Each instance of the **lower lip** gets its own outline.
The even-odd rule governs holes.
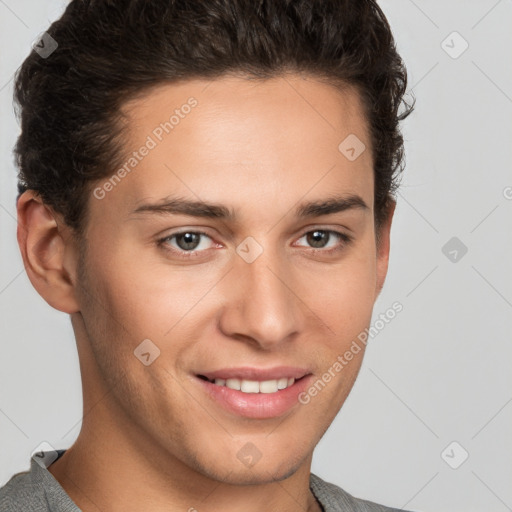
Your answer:
[[[313,375],[307,375],[298,380],[291,386],[273,393],[247,393],[229,388],[225,386],[220,386],[198,377],[195,378],[203,387],[207,394],[226,410],[239,416],[256,419],[265,419],[279,417],[287,412],[298,403],[298,396],[307,388]]]

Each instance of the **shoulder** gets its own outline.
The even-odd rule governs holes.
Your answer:
[[[325,481],[311,472],[310,479],[310,483],[311,489],[324,508],[325,512],[408,512],[402,509],[391,508],[380,504],[362,499],[356,498],[341,488],[334,484]]]
[[[66,450],[58,450],[50,452],[43,452],[37,462],[32,456],[30,464],[30,470],[13,475],[9,481],[0,489],[0,512],[49,512],[53,511],[66,512],[81,512],[78,508],[46,467],[55,460],[55,452],[60,457]]]
[[[32,471],[25,471],[13,475],[9,481],[4,486],[0,488],[0,512],[43,511],[48,510],[44,489],[40,482],[34,480]]]

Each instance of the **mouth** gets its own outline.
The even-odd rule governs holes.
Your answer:
[[[275,393],[290,387],[297,381],[305,377],[303,377],[296,379],[292,377],[282,377],[278,379],[265,380],[261,381],[235,378],[229,378],[225,379],[221,378],[210,379],[203,375],[198,375],[198,378],[209,382],[217,386],[226,387],[233,390],[240,391],[243,393],[262,393],[266,394]]]
[[[197,373],[194,380],[216,407],[219,407],[235,416],[256,419],[267,419],[279,417],[286,413],[299,404],[298,397],[311,383],[313,374],[306,370],[289,367],[281,367],[267,370],[263,370],[248,368],[228,369],[211,372]]]

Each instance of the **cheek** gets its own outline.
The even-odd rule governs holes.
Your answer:
[[[133,340],[151,338],[159,339],[168,331],[197,303],[208,289],[208,282],[198,281],[191,272],[155,264],[144,259],[142,255],[130,255],[120,249],[103,258],[99,252],[90,262],[89,286],[94,288],[93,306],[98,317],[104,319],[110,330],[119,331]]]
[[[114,262],[123,260],[112,254],[109,258],[91,258],[88,265],[88,271],[83,284],[85,288],[82,315],[87,328],[88,338],[98,369],[108,386],[115,391],[113,395],[128,415],[150,418],[157,426],[159,410],[184,410],[184,404],[177,398],[179,389],[170,395],[161,393],[161,389],[173,389],[174,379],[165,369],[171,365],[162,364],[165,361],[179,359],[181,347],[163,343],[163,334],[170,329],[186,311],[187,307],[177,308],[176,304],[181,302],[170,300],[169,289],[161,285],[155,290],[149,277],[142,272],[143,265],[137,265],[137,269]],[[161,352],[156,357],[163,356],[147,366],[133,353],[141,345],[152,359],[156,354],[155,347]],[[147,339],[151,340],[151,344],[140,345]],[[173,406],[169,402],[169,396],[173,397]],[[177,429],[180,423],[176,420],[174,424]]]
[[[315,275],[310,275],[309,279],[314,281],[314,285],[305,297],[320,317],[334,332],[335,345],[339,346],[340,342],[349,342],[366,328],[370,321],[375,298],[376,274],[376,263],[373,249],[370,243],[367,248],[356,253],[339,264]]]

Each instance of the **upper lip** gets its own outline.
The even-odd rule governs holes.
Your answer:
[[[278,367],[266,368],[245,367],[227,368],[212,371],[200,372],[196,374],[206,377],[210,380],[221,379],[237,378],[241,380],[253,380],[257,381],[276,380],[284,377],[298,379],[299,379],[311,372],[304,368],[288,366],[276,366]]]

